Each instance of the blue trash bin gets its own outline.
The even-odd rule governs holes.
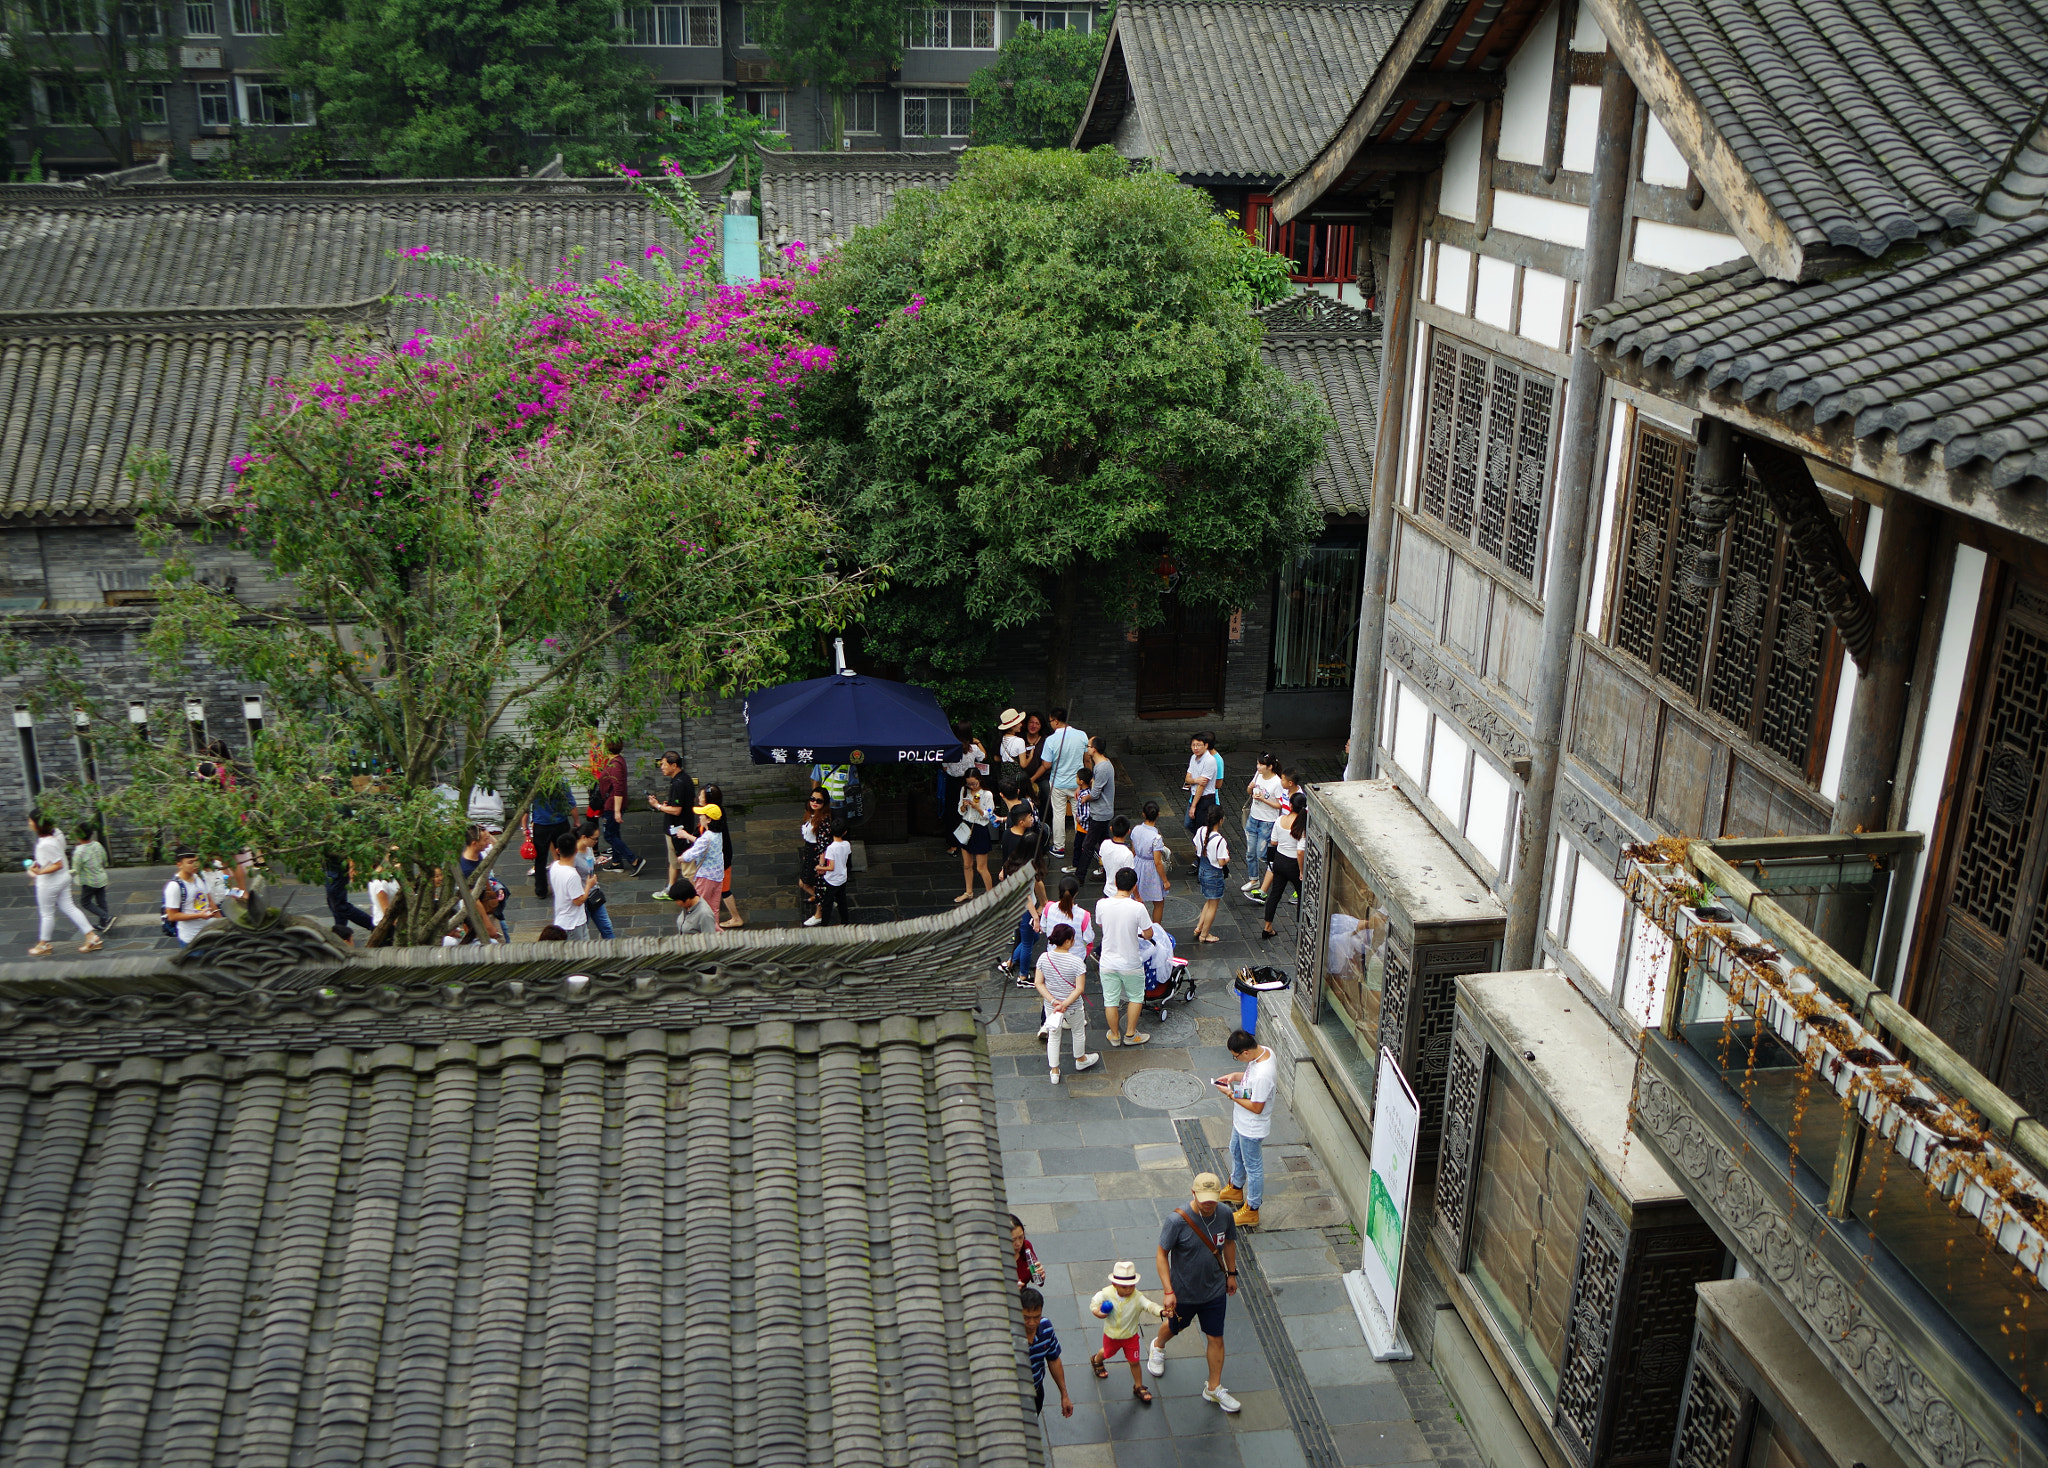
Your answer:
[[[1240,1014],[1241,1028],[1249,1035],[1256,1037],[1259,997],[1262,993],[1283,990],[1291,986],[1291,976],[1287,971],[1265,966],[1240,970],[1234,982],[1240,997]]]

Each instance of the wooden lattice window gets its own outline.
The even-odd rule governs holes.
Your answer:
[[[1451,534],[1533,587],[1541,552],[1544,503],[1551,474],[1561,393],[1556,377],[1438,335],[1432,349],[1427,376],[1419,509]]]
[[[1616,587],[1608,640],[1689,701],[1727,720],[1760,747],[1773,751],[1817,781],[1825,744],[1822,733],[1823,693],[1837,648],[1810,576],[1790,548],[1786,533],[1748,464],[1729,525],[1709,543],[1687,510],[1696,450],[1689,442],[1644,423],[1637,430],[1626,510],[1619,527]],[[1720,587],[1705,594],[1691,580],[1700,553],[1719,548],[1724,566]],[[1836,504],[1837,519],[1848,520],[1848,506]]]

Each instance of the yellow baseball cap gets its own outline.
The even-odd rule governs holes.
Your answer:
[[[693,813],[703,815],[713,820],[723,819],[722,807],[714,803],[692,807]]]

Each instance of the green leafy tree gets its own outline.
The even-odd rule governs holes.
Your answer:
[[[509,175],[560,150],[571,173],[594,173],[603,162],[637,154],[654,100],[648,73],[619,50],[618,10],[607,0],[296,0],[286,33],[271,41],[271,57],[289,83],[317,99],[319,125],[335,136],[334,156],[368,158],[380,171],[411,176]]]
[[[1046,31],[1024,24],[1002,46],[993,64],[976,72],[967,85],[973,104],[973,140],[976,144],[1042,148],[1067,148],[1079,124],[1098,71],[1107,35],[1106,17],[1092,33],[1073,29]]]
[[[5,61],[0,63],[0,109],[29,125],[31,151],[43,149],[45,136],[53,129],[87,129],[97,138],[113,169],[132,167],[144,129],[158,120],[161,94],[180,74],[170,64],[169,50],[181,37],[182,6],[97,0],[30,0],[8,10],[10,28],[4,38]],[[36,106],[32,79],[41,79],[43,103]]]
[[[717,171],[729,157],[738,160],[730,185],[734,189],[753,189],[759,178],[758,149],[788,150],[788,137],[771,131],[769,119],[734,110],[722,108],[695,114],[679,109],[673,113],[657,113],[657,129],[645,140],[641,156],[660,157],[677,164],[686,175]]]
[[[801,409],[841,517],[864,563],[891,567],[889,589],[862,614],[869,649],[962,707],[993,694],[984,672],[1006,632],[1051,617],[1047,698],[1064,701],[1068,649],[1084,590],[1113,618],[1145,625],[1162,616],[1161,556],[1170,559],[1182,598],[1221,607],[1262,596],[1272,566],[1318,533],[1321,519],[1303,476],[1320,453],[1329,423],[1318,401],[1260,359],[1261,330],[1240,287],[1241,242],[1201,193],[1160,172],[1132,167],[1111,151],[975,149],[946,191],[905,190],[882,225],[856,232],[826,268],[819,295],[821,328],[844,352],[844,364]]]
[[[832,569],[833,523],[808,490],[786,429],[795,397],[834,362],[804,331],[810,305],[787,279],[726,289],[703,239],[674,263],[652,246],[640,272],[614,267],[594,284],[532,283],[492,269],[484,305],[448,308],[442,337],[330,339],[257,419],[229,506],[197,526],[165,485],[138,517],[145,544],[166,558],[148,650],[167,673],[201,652],[216,666],[266,687],[264,727],[235,786],[192,778],[194,754],[170,727],[126,749],[127,784],[50,800],[59,809],[91,803],[137,830],[214,853],[252,849],[268,867],[316,882],[337,858],[398,874],[404,902],[387,935],[398,942],[434,942],[483,887],[455,876],[463,806],[435,787],[500,789],[514,825],[599,729],[631,737],[672,696],[688,702],[780,680],[814,657],[818,630],[842,624],[864,595],[863,581]],[[240,599],[194,575],[194,542],[242,544],[288,589],[280,600]],[[59,655],[37,685],[42,704],[86,709],[95,727],[121,727]]]
[[[901,58],[905,10],[901,0],[746,0],[750,34],[768,52],[781,78],[814,87],[831,97],[830,149],[837,150],[844,144],[846,94],[862,82],[881,82]]]

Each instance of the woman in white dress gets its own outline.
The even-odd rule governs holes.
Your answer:
[[[26,865],[34,881],[39,913],[39,942],[30,949],[31,956],[42,956],[53,952],[52,938],[59,913],[72,922],[84,940],[78,951],[88,953],[100,950],[103,941],[72,898],[73,877],[68,858],[68,842],[55,823],[34,812],[27,819],[35,837],[34,856]]]

